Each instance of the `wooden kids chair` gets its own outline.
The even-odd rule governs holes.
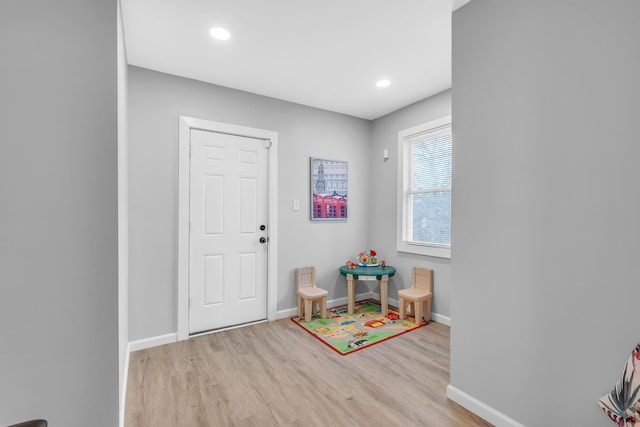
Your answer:
[[[413,304],[412,312],[415,317],[415,323],[419,324],[423,323],[423,314],[426,322],[430,320],[433,289],[433,270],[427,268],[417,267],[412,267],[412,287],[398,291],[400,318],[403,319],[406,317],[406,309],[409,304]]]
[[[298,316],[302,317],[304,308],[305,321],[310,322],[312,314],[313,302],[317,304],[322,318],[326,318],[326,297],[328,293],[327,291],[316,287],[315,282],[315,267],[312,266],[308,267],[297,268],[296,273],[296,290],[298,302]]]

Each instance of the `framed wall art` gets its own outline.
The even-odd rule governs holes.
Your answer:
[[[348,217],[348,165],[346,161],[331,160],[315,158],[310,158],[311,184],[311,220],[346,220]]]

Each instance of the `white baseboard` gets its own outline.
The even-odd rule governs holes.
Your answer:
[[[130,359],[130,354],[131,350],[130,347],[130,343],[127,343],[126,353],[123,372],[123,381],[121,393],[120,409],[119,414],[119,427],[124,427],[125,423],[126,394],[127,390],[128,382],[128,374]]]
[[[168,334],[162,335],[143,339],[129,342],[129,349],[131,352],[162,345],[177,342],[177,333],[170,333]]]
[[[468,394],[450,384],[447,387],[447,397],[465,408],[498,427],[525,427],[525,426]]]
[[[446,316],[441,315],[437,313],[432,312],[431,315],[430,320],[449,326],[451,326],[451,318]],[[397,299],[389,298],[388,300],[389,304],[395,307],[399,307],[399,302]],[[374,294],[374,298],[380,299],[378,294]]]
[[[171,333],[129,342],[127,356],[131,352],[162,345],[177,342],[178,338],[177,333]],[[297,307],[277,311],[276,320],[291,317],[297,315]],[[451,318],[432,312],[431,319],[437,322],[450,326],[451,322]],[[379,300],[379,294],[374,292],[370,292],[361,293],[356,295],[356,301],[364,300],[369,298]],[[333,307],[347,304],[347,297],[342,297],[326,301],[328,307]],[[390,298],[389,304],[396,307],[398,306],[398,300]]]
[[[297,307],[282,310],[277,311],[277,319],[288,318],[297,315]],[[338,299],[327,300],[327,307],[333,307],[347,304],[347,297],[337,298]],[[365,300],[365,299],[374,298],[374,299],[378,298],[378,294],[371,292],[365,292],[367,293],[356,294],[356,301]]]
[[[277,311],[277,319],[288,318],[297,315],[297,307]],[[431,313],[431,320],[449,326],[451,325],[451,319],[452,318],[435,313]],[[379,301],[380,297],[378,293],[370,291],[366,293],[357,294],[355,299],[358,301],[371,298]],[[347,297],[337,298],[338,299],[327,300],[327,307],[333,307],[347,304]],[[394,307],[398,307],[399,303],[397,299],[389,298],[388,303]]]
[[[431,319],[436,322],[439,323],[449,326],[451,326],[451,318],[447,316],[441,315],[437,313],[432,313],[431,315]]]

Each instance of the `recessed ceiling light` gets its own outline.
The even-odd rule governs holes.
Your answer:
[[[389,80],[383,79],[385,80],[379,80],[376,84],[377,87],[381,87],[380,88],[389,86],[391,82]]]
[[[231,37],[229,31],[223,28],[215,27],[217,28],[211,28],[210,32],[211,36],[218,40],[227,40]]]

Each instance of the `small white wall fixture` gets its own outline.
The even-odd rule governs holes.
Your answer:
[[[190,182],[189,178],[190,162],[190,130],[195,129],[261,139],[272,141],[269,151],[268,194],[269,251],[268,262],[267,295],[267,321],[277,320],[277,264],[278,244],[277,203],[278,197],[277,193],[278,185],[277,178],[278,164],[278,133],[274,131],[254,128],[238,125],[180,116],[179,121],[178,172],[179,177],[178,188],[178,303],[177,312],[178,316],[177,335],[178,340],[185,340],[189,338],[188,318],[189,314],[189,207]]]

